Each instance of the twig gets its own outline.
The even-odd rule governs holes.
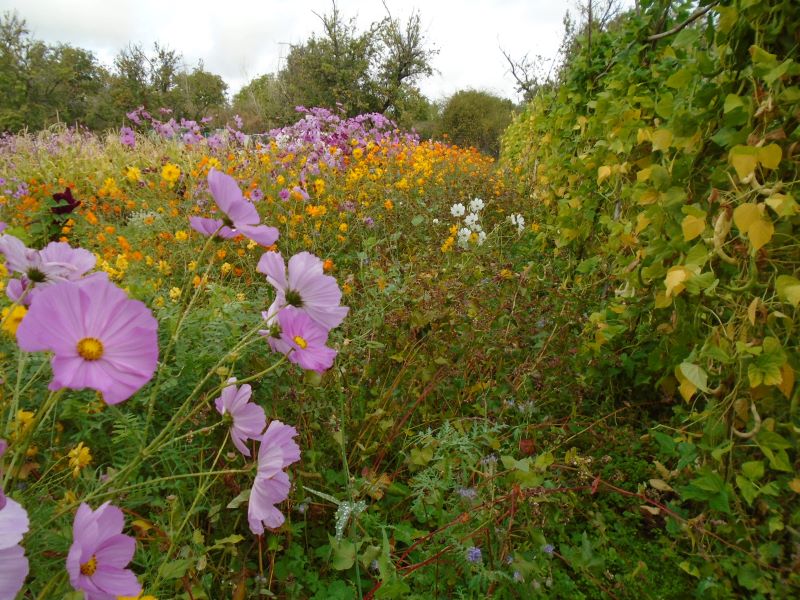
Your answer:
[[[718,0],[706,6],[697,9],[687,20],[667,31],[652,35],[647,38],[647,42],[652,42],[675,34],[679,32],[696,20],[698,19],[715,7],[718,2]]]

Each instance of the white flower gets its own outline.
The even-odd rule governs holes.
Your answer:
[[[472,229],[474,225],[478,222],[478,215],[473,213],[470,213],[470,214],[466,216],[464,220],[464,224],[471,229]]]
[[[438,218],[434,218],[432,221],[432,222],[434,225],[438,225],[439,223],[439,222]]]
[[[450,212],[453,217],[460,217],[465,214],[466,210],[463,204],[458,203],[451,206]]]
[[[469,207],[470,211],[476,213],[481,211],[485,207],[484,201],[480,198],[475,198],[470,202]]]
[[[469,228],[463,228],[458,231],[457,237],[458,235],[458,245],[463,248],[467,248],[468,247],[470,236],[473,234]]]
[[[522,215],[517,213],[518,214],[513,214],[509,216],[509,220],[512,224],[516,226],[519,233],[525,230],[525,221]]]
[[[478,234],[477,243],[479,246],[483,244],[486,239],[487,235],[484,231],[480,231]]]

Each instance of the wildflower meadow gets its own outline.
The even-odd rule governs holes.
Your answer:
[[[793,3],[734,0],[695,16],[695,2],[677,2],[677,31],[651,34],[661,10],[651,1],[575,48],[558,80],[531,99],[504,134],[500,159],[442,140],[424,139],[378,112],[349,117],[334,109],[299,107],[295,124],[258,134],[243,133],[241,120],[180,119],[151,107],[131,107],[123,126],[100,132],[62,125],[0,137],[0,600],[496,598],[791,598],[800,590],[798,312],[800,301],[797,194],[800,93],[796,45],[785,34],[800,15]]]

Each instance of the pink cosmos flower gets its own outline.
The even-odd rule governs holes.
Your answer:
[[[277,291],[276,299],[269,311],[271,315],[276,315],[280,307],[288,305],[301,309],[313,320],[328,330],[332,329],[340,324],[348,312],[349,308],[340,304],[342,294],[334,277],[324,274],[322,261],[317,257],[307,252],[301,252],[289,258],[288,273],[281,254],[276,252],[267,252],[262,255],[257,267],[258,272],[266,275],[268,281]],[[271,319],[267,324],[272,325]]]
[[[190,223],[193,229],[206,236],[210,235],[219,229],[217,235],[222,238],[229,239],[241,234],[263,246],[270,246],[278,239],[279,233],[276,228],[260,224],[260,218],[254,205],[245,198],[234,178],[215,169],[211,169],[208,176],[209,187],[219,208],[224,212],[226,218],[220,219],[212,219],[197,217],[190,217]]]
[[[126,567],[135,554],[135,538],[121,533],[124,527],[124,516],[120,509],[107,502],[94,511],[85,503],[81,504],[75,516],[73,527],[73,543],[69,551],[66,566],[73,588],[84,592],[86,600],[112,600],[118,596],[138,596],[142,589],[134,573]]]
[[[291,306],[287,306],[277,314],[277,322],[280,333],[279,337],[275,337],[274,332],[267,330],[260,330],[261,335],[269,336],[268,341],[273,350],[287,355],[288,360],[307,370],[313,370],[321,373],[330,368],[338,352],[325,345],[328,337],[328,330],[314,321],[304,312]]]
[[[54,354],[51,360],[53,378],[49,386],[49,390],[91,388],[101,392],[107,405],[125,401],[151,379],[158,361],[157,322],[148,308],[140,301],[129,299],[124,291],[109,281],[106,273],[98,273],[77,282],[68,281],[44,288],[39,292],[17,331],[19,347],[25,351],[50,351]]]
[[[246,444],[247,439],[257,439],[263,432],[266,425],[266,417],[262,407],[249,401],[252,392],[250,384],[245,384],[238,388],[234,385],[229,385],[223,389],[220,397],[215,400],[215,405],[218,412],[224,416],[229,415],[232,420],[230,432],[232,441],[237,449],[246,457],[250,457],[251,453]],[[234,377],[228,383],[236,383]]]
[[[24,550],[19,544],[24,534],[28,531],[29,523],[27,514],[24,508],[14,500],[6,498],[0,487],[0,600],[12,599],[16,597],[24,582],[29,570],[28,560],[24,555]],[[5,452],[7,445],[4,440],[0,440],[0,456]]]
[[[96,258],[91,252],[81,248],[72,248],[69,244],[62,242],[52,242],[41,250],[27,248],[22,241],[12,235],[2,235],[0,239],[0,253],[5,255],[7,268],[14,272],[21,273],[21,278],[8,281],[7,294],[13,301],[20,301],[25,290],[31,288],[22,301],[29,306],[38,290],[49,285],[63,281],[76,281],[95,266]]]
[[[297,436],[296,429],[277,420],[271,422],[266,432],[262,435],[259,448],[257,474],[251,492],[248,505],[248,521],[251,531],[257,535],[263,534],[265,526],[271,529],[276,529],[282,525],[286,517],[274,506],[286,500],[290,489],[289,479],[284,469],[300,459],[300,450],[293,438]]]

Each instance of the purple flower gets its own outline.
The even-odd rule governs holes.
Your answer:
[[[251,531],[257,535],[263,534],[265,526],[271,529],[276,529],[282,525],[286,517],[274,506],[287,499],[290,488],[288,476],[284,469],[300,459],[300,450],[293,438],[297,436],[296,429],[276,420],[270,423],[266,431],[261,437],[258,458],[257,474],[251,492],[248,505],[248,521]]]
[[[274,307],[289,305],[300,309],[320,325],[329,330],[339,325],[347,314],[349,308],[340,304],[342,294],[334,277],[324,274],[322,260],[306,251],[296,254],[289,259],[288,270],[280,253],[268,252],[262,255],[257,267],[257,271],[267,276],[267,280],[277,291]],[[273,317],[278,313],[271,308],[270,311]]]
[[[72,389],[92,388],[102,393],[106,404],[115,404],[126,400],[151,379],[158,361],[157,322],[148,308],[140,301],[129,299],[124,291],[110,282],[105,273],[99,273],[78,282],[64,282],[45,288],[38,293],[29,311],[17,330],[17,338],[20,348],[26,351],[50,351],[53,377],[48,389],[56,390],[66,387]]]
[[[277,313],[277,322],[280,330],[279,337],[275,337],[270,331],[260,330],[261,335],[269,335],[269,344],[274,351],[286,354],[289,361],[298,365],[303,369],[323,372],[331,367],[337,352],[325,345],[328,337],[328,330],[314,321],[304,312],[292,306],[287,306]],[[265,314],[265,319],[270,316]]]
[[[283,201],[288,201],[290,197],[290,193],[288,189],[284,188],[279,191],[279,198]]]
[[[0,232],[1,232],[7,228],[7,224],[5,222],[1,221],[0,222]]]
[[[120,143],[130,148],[134,148],[136,144],[135,135],[134,131],[128,127],[122,127],[120,130]]]
[[[236,448],[246,457],[250,457],[251,453],[246,444],[247,439],[257,439],[263,432],[266,425],[266,418],[263,408],[256,404],[249,402],[252,392],[250,384],[246,384],[238,388],[234,385],[229,385],[223,389],[220,397],[215,400],[216,409],[224,418],[227,414],[231,419],[231,438]],[[236,380],[232,379],[228,382],[234,384]]]
[[[553,545],[551,544],[546,544],[546,545],[542,547],[542,551],[547,554],[549,555],[553,555],[555,549]]]
[[[27,514],[24,508],[15,501],[5,497],[2,488],[0,488],[0,599],[14,599],[22,586],[29,570],[28,560],[24,555],[24,550],[19,544],[24,534],[28,531],[29,523]],[[5,440],[0,439],[0,457],[4,454],[7,447]]]
[[[482,559],[482,552],[480,548],[474,546],[467,549],[466,556],[467,561],[474,564],[480,562]]]
[[[263,199],[264,195],[262,191],[258,188],[256,188],[252,190],[251,195],[250,197],[253,202],[257,202]]]
[[[246,200],[234,178],[215,169],[211,169],[208,176],[208,184],[215,201],[226,217],[222,219],[211,219],[196,217],[190,217],[190,223],[193,229],[204,235],[210,235],[209,231],[213,232],[219,229],[219,237],[230,239],[240,234],[244,235],[253,241],[264,246],[270,246],[278,239],[279,233],[276,228],[260,224],[260,218],[253,204]]]
[[[85,503],[81,504],[76,514],[73,526],[73,542],[67,558],[66,565],[73,588],[84,592],[86,600],[106,600],[120,596],[138,596],[142,589],[134,573],[126,568],[135,553],[135,538],[121,533],[124,527],[124,516],[120,509],[107,502],[94,511]]]

